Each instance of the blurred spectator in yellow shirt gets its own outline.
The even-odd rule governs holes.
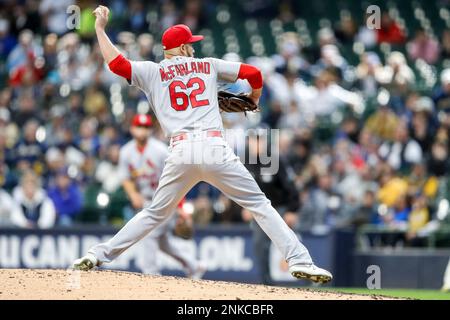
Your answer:
[[[392,110],[386,105],[381,105],[375,113],[368,118],[365,124],[364,128],[369,132],[379,138],[385,140],[392,141],[394,138],[395,132],[399,122],[398,118]]]
[[[399,177],[394,176],[391,170],[390,171],[383,173],[380,179],[380,184],[381,186],[378,192],[378,199],[380,203],[384,204],[389,207],[394,206],[398,199],[406,194],[408,190],[408,184],[406,180]]]
[[[409,244],[413,246],[423,245],[422,239],[417,236],[418,231],[424,227],[428,223],[430,215],[425,195],[422,194],[415,197],[413,201],[411,214],[409,214],[408,223],[408,231],[406,235],[406,238]]]
[[[408,193],[412,195],[420,193],[423,193],[423,195],[432,200],[436,195],[438,188],[439,183],[438,179],[434,176],[427,176],[426,168],[424,163],[418,163],[413,166],[412,171],[407,180],[409,185],[408,189]]]

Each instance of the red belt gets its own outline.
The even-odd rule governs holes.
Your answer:
[[[182,133],[177,135],[176,135],[171,138],[171,143],[183,140],[187,140],[189,139],[189,135],[193,133]],[[206,134],[207,137],[222,137],[222,132],[218,130],[210,130],[212,131],[207,131]]]

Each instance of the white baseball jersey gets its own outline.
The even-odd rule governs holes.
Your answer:
[[[217,99],[217,81],[233,82],[237,79],[241,63],[231,62],[213,58],[206,58],[202,59],[181,56],[165,59],[158,64],[150,61],[131,61],[132,71],[131,84],[137,86],[144,92],[167,137],[182,132],[188,132],[194,130],[223,130],[223,126]]]
[[[157,187],[164,165],[165,159],[167,158],[168,154],[167,146],[159,140],[150,137],[144,149],[139,149],[135,140],[130,141],[121,148],[119,160],[119,169],[124,180],[125,179],[130,179],[134,181],[139,192],[147,201],[151,200]]]

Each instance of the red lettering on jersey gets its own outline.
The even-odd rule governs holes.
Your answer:
[[[161,67],[160,72],[161,81],[165,81],[169,80],[168,77],[167,73],[166,73]]]
[[[169,65],[165,71],[162,67],[160,70],[161,81],[165,81],[172,80],[176,76],[183,76],[188,75],[192,73],[199,73],[210,74],[211,70],[210,63],[206,61],[202,62],[203,61],[191,61],[190,64],[188,63],[173,65]]]
[[[171,76],[169,78],[170,80],[174,78],[175,76],[175,74],[174,65],[170,65],[169,67],[168,65],[168,71],[169,69],[168,73],[169,72]]]
[[[198,72],[197,68],[197,64],[193,61],[191,63],[191,68],[192,72],[198,73],[196,72]]]
[[[175,65],[175,69],[178,76],[182,76],[183,74],[179,65]]]
[[[186,69],[184,64],[180,64],[179,67],[183,75],[188,75],[187,69]]]
[[[170,83],[169,88],[169,93],[171,101],[171,107],[177,111],[182,111],[186,110],[190,103],[193,108],[209,105],[210,104],[208,99],[198,100],[197,96],[202,94],[205,90],[205,83],[201,78],[197,77],[193,77],[186,84],[181,81],[176,80]],[[187,89],[193,89],[188,95]]]
[[[187,74],[193,73],[193,70],[191,69],[189,69],[188,63],[185,63],[184,66],[186,70]]]
[[[204,66],[203,62],[197,62],[198,72],[199,73],[204,73]]]

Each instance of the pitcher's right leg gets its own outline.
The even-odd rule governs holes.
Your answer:
[[[108,241],[97,245],[91,248],[86,256],[75,261],[73,267],[76,269],[87,270],[92,268],[97,265],[110,262],[131,246],[148,234],[157,226],[161,224],[174,213],[177,205],[188,191],[199,181],[199,176],[196,167],[188,164],[181,164],[174,161],[170,161],[171,154],[166,162],[161,178],[150,207],[144,209],[137,214],[112,238]]]

